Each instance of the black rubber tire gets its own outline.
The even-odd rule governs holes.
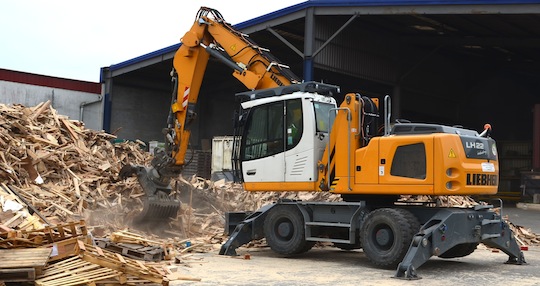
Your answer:
[[[306,252],[314,246],[315,242],[305,240],[305,233],[304,220],[302,214],[296,205],[277,205],[271,209],[265,219],[263,228],[267,243],[274,252],[284,255],[293,255]]]
[[[438,256],[441,258],[446,258],[444,259],[451,258],[464,257],[469,255],[473,253],[476,249],[478,245],[478,243],[466,243],[462,244],[459,244],[451,248],[444,253]]]
[[[420,224],[415,216],[405,209],[387,208],[381,208],[373,211],[368,214],[364,220],[361,227],[361,242],[365,255],[374,265],[384,268],[396,268],[398,264],[402,261],[408,250],[413,237],[420,230]]]

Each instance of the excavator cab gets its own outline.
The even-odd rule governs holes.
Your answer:
[[[235,165],[235,174],[240,174],[246,190],[272,189],[272,185],[290,183],[288,190],[307,190],[303,185],[317,182],[317,159],[321,157],[328,142],[328,136],[332,123],[330,118],[335,118],[336,100],[331,96],[340,91],[337,86],[314,82],[307,82],[283,88],[278,88],[241,93],[236,95],[250,99],[241,103],[243,114],[247,115],[241,126],[243,130],[234,132],[241,135],[236,137],[238,149],[233,160],[240,163]]]

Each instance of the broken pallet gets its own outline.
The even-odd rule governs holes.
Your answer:
[[[82,241],[78,241],[79,255],[82,260],[124,273],[130,275],[166,286],[168,285],[168,280],[165,276],[171,272],[167,269],[160,266],[151,265],[153,266],[146,265],[141,261],[122,256],[122,255],[103,249],[97,246],[86,244]]]
[[[109,239],[105,238],[95,238],[94,240],[97,246],[122,255],[130,258],[142,260],[147,261],[153,261],[155,262],[164,260],[165,253],[163,248],[159,246],[153,245],[143,245],[131,243],[118,243],[114,242]]]
[[[74,238],[84,238],[89,234],[84,220],[77,222],[73,222],[51,226],[47,226],[43,228],[35,230],[9,231],[0,231],[0,248],[36,247],[56,243]]]
[[[88,285],[98,283],[102,280],[113,278],[120,282],[125,280],[120,277],[124,274],[120,272],[112,269],[105,268],[99,265],[84,261],[80,257],[76,256],[48,266],[44,269],[43,274],[38,277],[35,281],[35,285],[42,286],[60,286],[83,285]]]
[[[35,280],[36,276],[40,275],[46,265],[52,250],[49,248],[30,248],[26,249],[18,249],[0,250],[0,281],[7,282],[30,282]]]

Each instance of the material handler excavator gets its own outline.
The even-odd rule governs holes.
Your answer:
[[[202,6],[192,27],[181,40],[182,44],[174,56],[173,80],[176,84],[166,130],[166,147],[156,151],[150,167],[125,165],[120,172],[121,177],[136,175],[147,195],[140,221],[160,221],[176,215],[181,202],[170,198],[170,180],[180,175],[184,164],[199,91],[209,57],[213,56],[232,68],[234,77],[243,83],[249,91],[237,93],[241,107],[235,126],[233,169],[247,191],[276,191],[327,192],[341,195],[341,202],[281,200],[251,212],[227,214],[225,228],[230,237],[219,252],[224,255],[235,255],[238,247],[252,240],[264,238],[273,251],[286,256],[307,252],[318,241],[333,243],[337,247],[347,250],[361,248],[371,263],[381,267],[397,268],[395,278],[418,279],[416,269],[433,256],[445,258],[463,257],[472,253],[480,242],[501,250],[509,256],[507,263],[524,264],[525,259],[509,226],[491,205],[480,205],[470,208],[437,207],[432,204],[410,204],[397,201],[401,195],[427,195],[431,196],[496,194],[498,182],[498,161],[496,143],[490,136],[491,127],[488,123],[481,133],[468,129],[435,124],[402,122],[390,123],[391,100],[387,95],[384,99],[384,107],[380,108],[379,99],[366,97],[356,93],[348,93],[339,107],[333,97],[341,92],[338,86],[316,82],[303,82],[266,50],[258,46],[245,35],[233,29],[216,10]],[[384,133],[378,129],[379,108],[384,110]]]

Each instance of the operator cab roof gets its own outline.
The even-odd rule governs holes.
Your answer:
[[[340,88],[339,86],[323,83],[312,81],[307,82],[303,82],[298,84],[294,84],[272,88],[266,89],[254,90],[245,92],[237,93],[236,97],[241,99],[242,101],[246,101],[263,98],[283,95],[290,94],[294,92],[306,92],[315,93],[331,97],[340,92]]]

